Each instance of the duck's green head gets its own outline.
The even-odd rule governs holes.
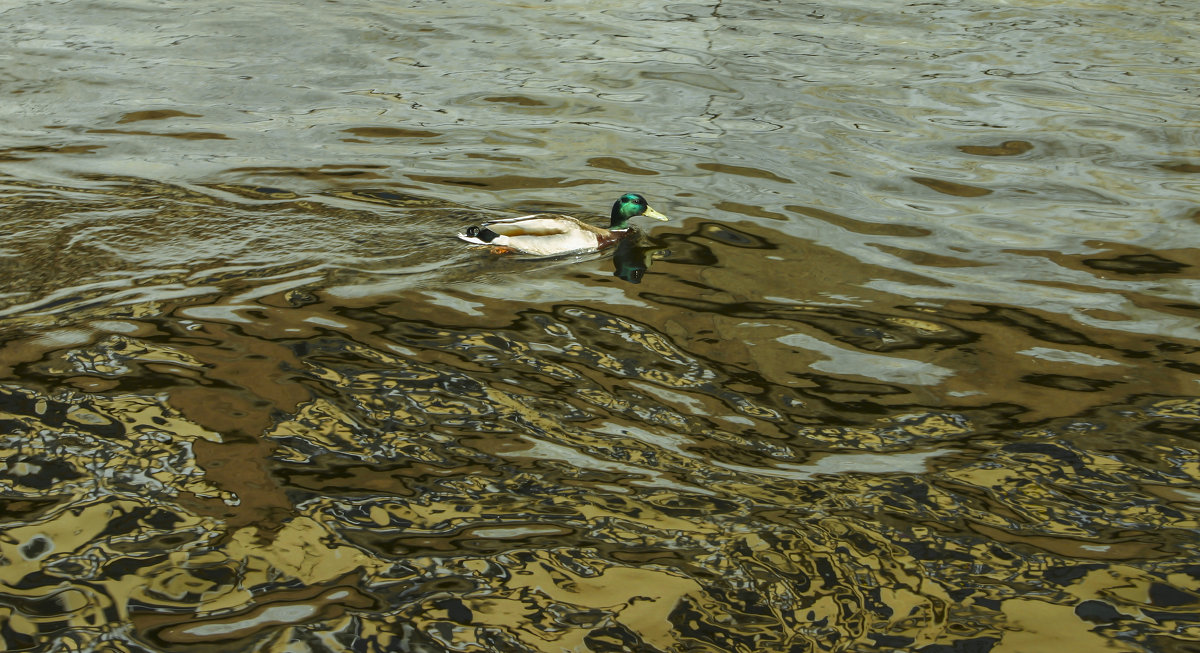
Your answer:
[[[667,217],[650,208],[645,198],[638,194],[628,193],[620,197],[613,205],[611,214],[610,229],[627,229],[629,220],[635,216],[642,215],[664,221],[668,220]]]

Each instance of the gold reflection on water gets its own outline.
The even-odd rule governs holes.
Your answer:
[[[964,153],[981,156],[1016,156],[1032,150],[1035,147],[1029,142],[1017,140],[1005,141],[998,146],[968,145],[959,146],[958,149]]]
[[[88,133],[101,134],[116,134],[146,136],[158,136],[189,140],[230,140],[230,137],[222,134],[210,132],[155,132],[140,130],[95,129],[94,129]]]
[[[975,186],[945,180],[919,177],[913,177],[912,180],[939,193],[959,197],[982,197],[991,194],[992,190]]]
[[[162,120],[176,117],[197,118],[202,116],[181,111],[179,110],[155,110],[137,111],[125,113],[115,124],[122,124],[150,120]]]

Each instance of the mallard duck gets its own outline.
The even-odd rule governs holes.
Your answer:
[[[609,228],[605,229],[589,225],[569,216],[553,214],[535,214],[509,219],[493,221],[470,227],[458,236],[462,240],[479,245],[489,245],[497,254],[511,251],[540,256],[550,256],[598,251],[619,242],[629,231],[629,219],[641,215],[665,221],[667,217],[650,208],[645,198],[638,194],[627,193],[613,203]]]

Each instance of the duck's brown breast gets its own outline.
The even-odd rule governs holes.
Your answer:
[[[628,230],[618,230],[614,231],[607,231],[597,234],[598,244],[598,249],[603,249],[613,245],[620,241],[628,234]]]

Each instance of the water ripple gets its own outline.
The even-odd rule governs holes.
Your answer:
[[[7,237],[0,245],[0,578],[0,647],[7,650],[522,651],[892,651],[1183,650],[1195,639],[1200,348],[1196,194],[1195,17],[1169,3],[981,4],[756,3],[514,6],[376,2],[310,3],[221,7],[202,1],[174,8],[133,0],[120,5],[24,5],[7,8],[0,188]],[[630,235],[616,253],[535,261],[462,248],[452,234],[479,220],[551,209],[602,223],[614,196],[636,189],[673,220]]]

